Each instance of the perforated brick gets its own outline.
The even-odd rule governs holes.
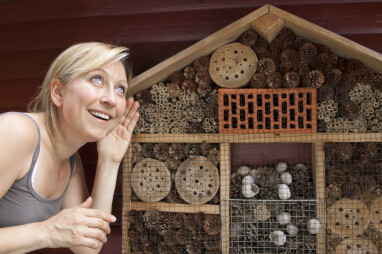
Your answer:
[[[294,89],[219,89],[219,132],[222,133],[317,133],[317,94],[315,88],[296,88]]]

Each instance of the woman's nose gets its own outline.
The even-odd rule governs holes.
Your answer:
[[[108,106],[113,107],[116,105],[116,96],[113,90],[112,92],[111,89],[105,89],[103,94],[102,95],[101,99],[101,103]]]

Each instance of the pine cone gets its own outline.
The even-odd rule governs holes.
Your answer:
[[[317,48],[313,43],[309,42],[307,42],[300,48],[299,53],[301,61],[307,63],[314,61],[317,56],[318,53]]]
[[[281,29],[277,36],[277,37],[281,39],[284,45],[284,49],[292,47],[295,40],[296,36],[292,30],[286,27],[285,27]]]
[[[305,43],[310,42],[308,41],[307,40],[307,39],[301,36],[296,36],[296,37],[293,43],[293,49],[297,50],[298,51],[300,50]]]
[[[339,168],[333,167],[332,167],[327,170],[327,183],[331,184],[335,184],[338,186],[343,186],[346,182],[346,175],[344,171]]]
[[[197,93],[201,98],[205,97],[210,94],[213,90],[213,88],[211,84],[199,84],[198,88],[197,89]]]
[[[261,73],[255,73],[253,77],[251,78],[250,85],[251,88],[266,88],[267,86],[267,76],[265,74]]]
[[[339,69],[342,73],[346,72],[346,59],[342,58],[343,57],[338,57],[338,60],[336,65],[335,68]]]
[[[330,58],[329,54],[325,53],[319,53],[315,59],[311,64],[313,69],[315,69],[319,70],[324,73],[327,72],[330,66]]]
[[[326,83],[331,86],[335,87],[336,86],[340,83],[342,76],[342,72],[338,69],[337,69],[334,68],[329,70],[326,76]]]
[[[199,245],[198,247],[198,243],[194,242],[191,243],[187,245],[186,246],[186,250],[188,254],[198,254],[202,253],[202,251],[200,247]]]
[[[366,146],[366,148],[371,157],[374,157],[378,155],[378,148],[377,143],[373,143],[369,142],[367,143],[363,143],[364,146]]]
[[[180,161],[176,159],[168,158],[170,159],[168,159],[164,162],[166,167],[170,170],[172,171],[176,171],[178,168],[180,164]]]
[[[299,62],[297,66],[297,72],[299,75],[301,79],[307,77],[309,73],[310,69],[308,64],[307,63]]]
[[[152,99],[151,94],[149,90],[145,89],[135,94],[135,100],[139,102],[140,105],[146,105],[152,103]]]
[[[178,85],[174,83],[167,83],[166,85],[167,91],[169,95],[170,98],[175,98],[179,96],[182,91],[179,86],[180,85]]]
[[[184,159],[186,155],[185,154],[185,150],[184,152],[185,145],[180,143],[175,143],[171,144],[168,151],[169,151],[169,155],[176,160],[180,160]]]
[[[318,52],[321,53],[325,53],[330,54],[331,52],[330,48],[327,46],[323,44],[318,44],[317,47]]]
[[[200,57],[195,59],[193,63],[194,67],[195,68],[197,72],[208,72],[209,68],[210,57],[208,56],[202,56]]]
[[[203,142],[200,145],[200,153],[202,156],[207,157],[209,155],[210,151],[212,148],[211,149],[211,144],[205,141],[201,141]]]
[[[258,38],[258,36],[256,32],[252,29],[250,29],[241,34],[239,38],[239,42],[245,45],[250,47],[254,45]]]
[[[142,146],[142,154],[144,158],[152,158],[152,152],[155,144],[151,143],[143,143]]]
[[[355,77],[359,77],[363,73],[364,67],[363,63],[360,61],[356,59],[348,59],[346,63],[346,71],[351,74],[355,76]]]
[[[260,187],[259,192],[257,195],[258,200],[259,199],[270,200],[277,200],[278,198],[277,189],[274,185],[273,187]]]
[[[284,76],[283,81],[284,87],[289,88],[297,88],[299,86],[300,82],[300,77],[297,72],[287,72]]]
[[[370,84],[370,85],[374,84],[374,83],[376,79],[376,75],[374,71],[373,71],[369,68],[365,67],[359,79],[359,82],[363,84]]]
[[[164,236],[170,231],[171,227],[171,217],[169,213],[164,213],[160,215],[160,220],[157,224],[156,226],[156,230],[159,236]]]
[[[193,80],[187,79],[183,81],[180,86],[183,91],[187,94],[192,94],[190,93],[196,92],[198,86],[197,83],[196,84]]]
[[[343,73],[341,83],[342,83],[342,87],[348,92],[355,87],[357,82],[357,78],[353,75],[349,73]]]
[[[282,86],[283,81],[283,77],[281,73],[277,72],[273,72],[275,73],[270,74],[267,79],[267,84],[268,88],[274,89],[277,88],[281,88]]]
[[[143,216],[143,221],[144,221],[147,228],[151,229],[155,229],[157,225],[160,221],[160,213],[158,211],[154,210],[149,210],[145,212]]]
[[[283,51],[280,56],[281,64],[281,65],[286,67],[286,71],[295,70],[297,66],[300,61],[298,52],[296,50],[292,49],[287,49]]]
[[[142,212],[140,211],[135,210],[132,210],[128,211],[128,212],[126,216],[126,221],[127,221],[134,224],[138,221],[142,219]]]
[[[221,242],[219,237],[212,236],[211,238],[211,235],[208,239],[203,242],[204,246],[208,252],[209,253],[219,252],[218,253],[221,251]]]
[[[259,60],[258,65],[258,69],[257,69],[259,73],[262,73],[266,75],[269,75],[275,72],[276,70],[276,64],[271,58],[267,57]]]
[[[215,147],[211,149],[210,149],[209,153],[207,157],[207,159],[213,163],[214,165],[218,165],[220,162],[220,154],[219,150]]]
[[[211,87],[211,88],[209,92],[213,91],[212,90],[212,80],[208,72],[197,72],[195,78],[195,82],[202,86],[207,86]]]
[[[183,228],[176,230],[176,242],[181,245],[186,245],[192,242],[192,233],[188,230]]]
[[[360,110],[358,103],[350,101],[345,102],[344,109],[344,116],[351,120],[357,118],[359,114]]]
[[[166,246],[170,246],[171,247],[176,246],[176,231],[174,230],[170,230],[164,235],[164,239],[163,239]]]
[[[199,212],[194,214],[194,220],[196,229],[200,229],[203,228],[204,224],[204,221],[206,217],[206,214],[202,212]]]
[[[255,182],[261,187],[276,187],[279,182],[279,174],[272,168],[258,168],[256,171],[256,177]]]
[[[166,197],[167,202],[172,203],[182,203],[183,201],[183,200],[180,196],[176,190],[176,188],[172,187],[174,188],[171,188],[169,193]]]
[[[317,70],[314,70],[310,71],[306,79],[307,80],[303,80],[306,86],[310,87],[317,88],[321,87],[324,83],[325,81],[325,77],[321,71]]]
[[[202,133],[203,132],[202,123],[189,123],[189,127],[187,129],[187,133],[195,134],[200,133]]]
[[[351,143],[338,143],[337,153],[342,161],[346,161],[350,159],[353,155],[353,147]]]
[[[175,228],[184,228],[184,221],[185,217],[184,213],[176,213],[175,218],[174,216],[173,224]]]
[[[163,143],[157,143],[159,144],[155,144],[153,148],[153,156],[158,160],[164,161],[168,159],[169,157],[169,144]]]
[[[260,37],[259,36],[255,42],[255,44],[250,47],[254,50],[255,53],[260,55],[265,53],[267,50],[268,46],[268,42],[264,39]]]
[[[198,144],[194,143],[190,143],[185,146],[185,153],[187,158],[194,158],[198,156],[199,156],[200,152],[200,148]]]
[[[171,82],[171,83],[175,83],[175,84],[179,85],[183,82],[184,78],[182,71],[178,71],[180,70],[176,71],[171,74],[170,74],[169,78]]]
[[[185,67],[183,71],[183,76],[184,74],[185,79],[193,79],[195,78],[196,70],[195,71],[194,67],[190,66],[186,66],[188,67]]]
[[[203,227],[206,232],[210,235],[216,235],[220,234],[221,230],[221,221],[220,216],[216,215],[207,214],[205,218]]]
[[[318,101],[320,102],[324,101],[333,100],[335,96],[335,91],[333,87],[328,85],[325,85],[325,83],[322,87],[318,88],[317,93]]]
[[[194,214],[185,214],[184,219],[184,225],[186,229],[192,232],[193,230],[194,232],[195,226]]]

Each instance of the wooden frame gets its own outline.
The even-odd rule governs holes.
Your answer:
[[[133,134],[132,143],[200,143],[204,141],[211,143],[219,143],[221,155],[220,168],[221,185],[220,190],[222,207],[209,205],[196,206],[180,204],[154,203],[146,204],[139,202],[131,202],[131,188],[125,180],[129,180],[129,174],[131,170],[130,159],[133,151],[129,148],[124,160],[125,165],[124,169],[123,206],[123,217],[131,209],[146,210],[152,208],[162,211],[197,212],[202,211],[222,215],[222,253],[229,253],[229,204],[222,200],[229,199],[230,169],[230,143],[312,143],[313,160],[312,164],[314,172],[316,197],[319,201],[317,205],[319,220],[325,221],[325,208],[320,200],[325,200],[325,159],[323,147],[325,142],[377,142],[382,140],[382,133],[319,133],[291,134],[286,134],[158,134]],[[319,44],[325,44],[337,55],[348,59],[353,58],[362,61],[364,65],[379,73],[382,73],[382,55],[336,34],[270,5],[266,5],[198,42],[136,77],[132,80],[128,94],[132,96],[139,91],[149,88],[156,83],[163,82],[173,72],[190,64],[195,58],[212,53],[216,48],[236,40],[243,32],[252,27],[269,41],[273,39],[283,26],[289,28],[297,34]],[[317,237],[318,253],[324,253],[326,241],[325,230],[321,230]],[[130,253],[128,239],[126,231],[129,224],[123,220],[123,253]],[[274,26],[270,27],[262,25],[261,20],[269,22]]]

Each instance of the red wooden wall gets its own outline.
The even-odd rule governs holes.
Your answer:
[[[0,113],[8,111],[24,111],[27,103],[35,94],[51,62],[60,51],[75,43],[89,41],[99,41],[125,45],[131,48],[131,59],[135,74],[139,74],[176,53],[264,5],[269,3],[378,52],[382,53],[382,1],[344,0],[286,0],[282,1],[226,0],[107,0],[0,0]],[[120,253],[121,202],[122,198],[120,175],[115,196],[113,212],[119,216],[119,221],[115,223],[114,238],[110,238],[112,243],[106,244],[103,253]],[[96,153],[94,143],[81,148],[81,152],[88,180],[89,189],[91,188],[96,160]]]

